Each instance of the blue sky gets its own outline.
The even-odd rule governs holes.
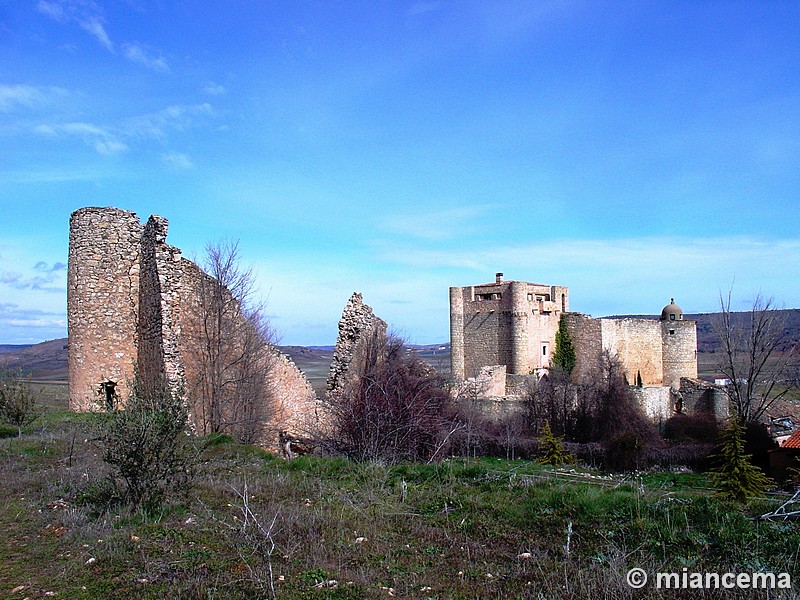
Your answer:
[[[357,289],[380,316],[416,344],[448,340],[448,286],[491,282],[497,270],[514,279],[570,286],[571,309],[589,314],[658,313],[671,296],[688,312],[712,312],[733,285],[735,308],[745,308],[759,292],[788,307],[800,307],[800,6],[797,2],[347,1],[292,1],[0,0],[0,343],[31,343],[66,335],[66,269],[69,214],[82,206],[113,206],[170,219],[169,242],[198,258],[210,240],[239,240],[243,266],[252,266],[282,344],[333,344],[338,320],[348,296]]]

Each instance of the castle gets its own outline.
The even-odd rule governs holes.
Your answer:
[[[637,385],[634,391],[646,413],[655,418],[667,418],[674,413],[677,404],[720,414],[723,402],[714,391],[697,380],[697,341],[696,322],[685,319],[681,308],[672,301],[664,307],[658,320],[643,318],[596,318],[569,311],[569,292],[566,286],[544,285],[520,281],[505,281],[502,273],[497,273],[494,282],[450,289],[451,368],[454,381],[481,379],[485,396],[519,395],[529,375],[545,373],[550,365],[559,323],[563,319],[576,351],[576,361],[572,379],[583,382],[590,378],[604,351],[618,358],[628,381]]]
[[[196,400],[201,394],[196,342],[201,326],[201,290],[213,280],[194,263],[182,257],[181,250],[166,243],[168,220],[154,215],[143,225],[135,213],[115,208],[88,207],[75,211],[70,218],[68,273],[68,358],[70,409],[77,411],[102,410],[127,400],[135,373],[144,385],[151,387],[165,383],[174,389],[184,386],[187,398]],[[270,348],[264,381],[258,383],[268,388],[271,405],[267,409],[271,431],[261,431],[262,443],[268,443],[279,429],[302,429],[306,421],[315,415],[316,395],[304,375],[289,359],[274,348]],[[194,413],[195,425],[202,416]]]

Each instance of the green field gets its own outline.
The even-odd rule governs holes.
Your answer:
[[[253,447],[220,438],[204,450],[185,495],[173,498],[161,513],[145,514],[120,506],[104,507],[102,481],[108,472],[93,442],[101,415],[74,414],[50,408],[20,438],[0,439],[3,482],[0,504],[0,598],[124,598],[632,598],[661,597],[651,586],[638,591],[626,585],[627,570],[637,566],[648,572],[786,572],[799,577],[800,528],[793,522],[760,522],[752,518],[777,506],[781,499],[758,500],[742,506],[714,499],[704,474],[653,473],[613,476],[582,468],[557,471],[525,461],[450,459],[438,464],[355,464],[339,458],[302,458],[287,463]],[[797,597],[777,591],[757,597],[746,591],[673,590],[668,597],[701,598]],[[61,388],[47,390],[55,405]]]

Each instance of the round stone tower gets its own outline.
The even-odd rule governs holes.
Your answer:
[[[672,298],[670,303],[663,308],[660,319],[662,331],[662,357],[663,379],[664,385],[669,385],[676,389],[680,387],[680,378],[698,378],[697,361],[697,342],[696,325],[694,321],[684,320],[683,311]]]
[[[528,328],[529,314],[528,291],[527,283],[520,281],[512,281],[510,285],[511,293],[511,363],[510,373],[526,375],[530,370],[529,343],[529,333]]]
[[[464,289],[460,287],[449,287],[450,305],[450,329],[451,351],[451,376],[454,380],[459,381],[465,379],[465,357],[464,334]]]
[[[139,258],[142,227],[135,213],[114,208],[90,208],[75,210],[70,219],[67,302],[68,322],[68,362],[70,397],[70,409],[80,411],[104,409],[118,400],[128,398],[128,384],[132,379],[137,356],[137,319],[139,300]]]

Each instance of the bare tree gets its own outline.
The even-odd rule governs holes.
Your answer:
[[[263,305],[253,302],[254,280],[252,270],[240,268],[238,243],[222,242],[207,245],[204,263],[205,274],[200,277],[199,295],[200,325],[195,333],[196,341],[189,378],[197,378],[193,386],[193,412],[201,433],[223,432],[230,433],[242,441],[251,442],[257,438],[263,425],[270,415],[272,395],[269,373],[275,357],[273,346],[273,332],[265,315]]]
[[[760,295],[755,296],[750,312],[738,313],[731,310],[731,290],[725,298],[720,292],[720,313],[712,324],[722,346],[722,350],[718,368],[729,381],[728,395],[741,423],[757,422],[761,420],[774,403],[786,395],[790,388],[793,348],[787,341],[785,314],[775,307],[773,298],[765,299]]]
[[[572,382],[569,372],[557,366],[553,366],[546,375],[535,381],[531,381],[523,397],[530,429],[534,434],[538,434],[545,423],[548,423],[555,435],[570,435],[572,422],[577,402],[578,387]]]

